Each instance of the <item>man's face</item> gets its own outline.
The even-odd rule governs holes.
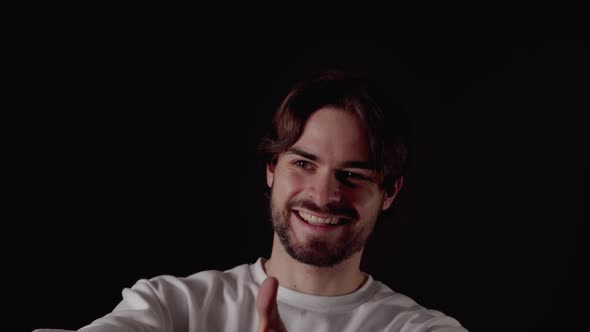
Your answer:
[[[294,258],[306,264],[323,267],[336,265],[355,254],[360,253],[372,231],[379,214],[390,206],[399,188],[395,188],[394,195],[388,197],[379,184],[381,179],[368,163],[369,149],[366,131],[362,122],[356,114],[331,107],[324,107],[310,116],[298,141],[287,151],[279,155],[276,165],[267,165],[267,183],[271,190],[271,209],[273,226],[287,252]],[[402,186],[400,181],[395,184]]]

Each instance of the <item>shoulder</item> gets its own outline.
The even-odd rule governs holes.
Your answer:
[[[208,292],[216,288],[236,287],[241,284],[252,282],[248,264],[243,264],[226,271],[216,270],[206,270],[184,277],[179,277],[171,275],[162,275],[147,279],[142,279],[138,280],[134,287],[150,288],[157,293],[175,292],[190,293],[203,293]]]
[[[447,315],[440,311],[424,307],[408,296],[394,291],[387,286],[377,281],[378,287],[372,298],[366,303],[375,308],[375,313],[382,317],[388,317],[395,326],[403,326],[409,331],[466,331],[457,320]]]
[[[186,277],[179,277],[171,275],[162,275],[148,279],[139,279],[131,289],[135,291],[142,291],[151,293],[162,299],[172,297],[185,296],[201,296],[215,293],[219,291],[223,292],[234,291],[245,285],[254,284],[250,275],[249,264],[243,264],[226,271],[216,270],[208,270],[195,273]]]
[[[140,279],[132,287],[123,289],[123,298],[112,312],[84,327],[84,331],[112,331],[116,330],[127,331],[134,330],[187,331],[189,326],[212,326],[219,323],[219,319],[227,316],[218,314],[221,308],[231,307],[240,308],[236,305],[253,298],[254,286],[246,287],[242,286],[254,284],[250,276],[249,265],[245,264],[226,271],[208,270],[185,277],[177,277],[170,275],[162,275],[148,279]]]

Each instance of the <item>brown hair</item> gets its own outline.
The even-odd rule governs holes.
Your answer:
[[[396,100],[394,90],[388,89],[384,83],[366,75],[352,74],[339,71],[328,71],[315,74],[294,86],[283,101],[274,116],[272,129],[269,135],[263,139],[259,147],[265,158],[267,163],[276,163],[278,156],[290,148],[300,137],[307,120],[312,113],[326,106],[332,106],[357,114],[364,123],[368,134],[370,154],[369,159],[379,173],[383,176],[382,187],[390,189],[394,181],[405,172],[409,151],[410,128],[407,114],[400,100]]]

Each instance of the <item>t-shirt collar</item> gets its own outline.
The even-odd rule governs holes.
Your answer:
[[[279,285],[277,296],[277,301],[296,307],[317,311],[330,312],[348,310],[358,306],[366,301],[373,296],[378,289],[377,283],[370,275],[366,275],[368,280],[357,290],[349,294],[336,296],[320,296],[307,294],[299,292],[283,287]],[[260,257],[255,263],[250,265],[250,273],[253,279],[258,286],[268,277],[264,270],[262,265],[265,260]]]

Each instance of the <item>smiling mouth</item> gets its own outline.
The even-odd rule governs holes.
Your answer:
[[[309,224],[316,226],[334,226],[343,225],[348,223],[352,220],[343,218],[335,217],[320,217],[301,211],[293,210],[300,219]]]

